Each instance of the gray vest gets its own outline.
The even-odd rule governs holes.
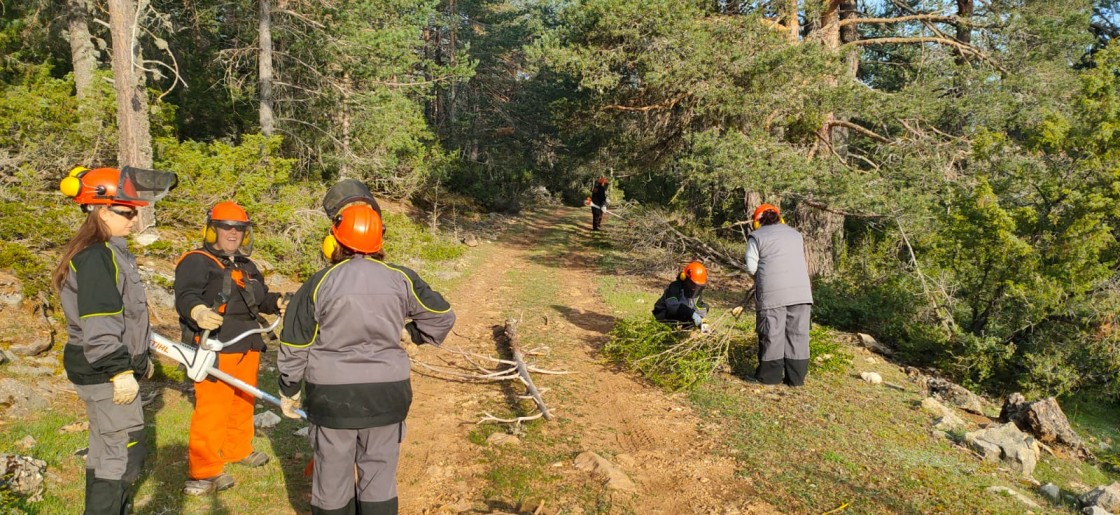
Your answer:
[[[805,260],[803,238],[801,234],[791,227],[781,223],[761,227],[749,235],[755,240],[759,251],[759,261],[755,279],[757,309],[761,310],[800,304],[812,304],[813,300],[807,265]]]

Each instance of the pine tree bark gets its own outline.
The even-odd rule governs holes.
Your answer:
[[[89,9],[86,0],[67,0],[68,31],[76,93],[80,105],[84,105],[89,96],[93,81],[93,76],[96,65],[95,50],[88,26]]]
[[[259,78],[259,120],[261,133],[266,136],[273,136],[275,129],[275,117],[273,109],[273,57],[271,27],[271,9],[270,0],[259,0],[259,54],[258,58]]]
[[[152,150],[149,126],[147,93],[143,83],[143,75],[136,63],[142,60],[138,43],[134,37],[137,32],[137,11],[135,2],[131,0],[109,0],[110,31],[112,38],[112,65],[117,106],[118,138],[118,163],[120,167],[129,166],[151,169],[152,165]],[[140,231],[154,225],[154,213],[151,207],[140,209]]]
[[[974,9],[974,0],[957,0],[958,13],[958,17],[960,21],[956,26],[955,40],[966,45],[971,44],[972,37],[972,30],[969,25]],[[965,55],[958,49],[955,62],[959,65],[963,65],[967,60]]]

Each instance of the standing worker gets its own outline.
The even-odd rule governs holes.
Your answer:
[[[707,282],[707,268],[697,260],[686,265],[675,280],[667,286],[661,298],[656,302],[652,312],[657,321],[678,324],[685,328],[699,328],[705,334],[709,333],[710,329],[704,318],[708,311],[708,307],[702,299],[702,292]]]
[[[414,344],[440,344],[452,329],[456,317],[447,301],[410,269],[384,263],[382,220],[369,201],[326,207],[327,213],[334,213],[330,234],[323,242],[323,253],[332,263],[312,276],[296,293],[285,316],[278,361],[282,412],[293,419],[302,395],[310,426],[309,437],[313,450],[312,513],[396,514],[398,510],[396,471],[408,413],[412,399],[409,357],[401,343],[403,328]],[[301,395],[301,383],[306,383],[305,390]]]
[[[87,216],[75,235],[64,247],[61,260],[52,273],[52,284],[60,293],[60,300],[67,323],[68,340],[63,355],[64,368],[79,397],[85,404],[89,424],[88,453],[85,459],[85,515],[117,515],[130,512],[132,488],[141,473],[146,452],[143,412],[137,377],[150,378],[154,369],[148,355],[151,331],[145,290],[134,257],[128,250],[125,237],[135,229],[139,208],[155,202],[176,185],[175,175],[151,170],[77,167],[60,183],[60,190],[79,204]]]
[[[806,377],[810,355],[809,339],[810,327],[810,312],[813,301],[809,275],[804,253],[803,237],[799,232],[785,224],[778,207],[768,204],[761,204],[752,215],[753,232],[749,235],[746,253],[746,269],[755,278],[756,325],[759,341],[759,362],[755,379],[764,384],[777,384],[783,382],[790,386],[802,386]]]
[[[591,205],[593,220],[592,228],[595,232],[599,230],[602,222],[603,214],[607,206],[607,196],[608,180],[604,177],[599,177],[591,192]]]
[[[278,314],[283,307],[281,296],[269,290],[260,271],[250,259],[253,241],[252,224],[244,208],[233,201],[218,202],[207,213],[202,246],[181,256],[177,262],[174,285],[176,305],[184,344],[202,345],[202,334],[221,341],[227,341],[247,331],[260,328],[260,313]],[[189,479],[183,489],[187,495],[200,495],[234,487],[235,479],[223,472],[226,462],[257,468],[269,462],[269,456],[253,449],[255,397],[209,376],[195,384],[195,407],[191,421],[188,448]],[[214,367],[256,387],[261,352],[266,347],[260,333],[252,335],[218,351]]]

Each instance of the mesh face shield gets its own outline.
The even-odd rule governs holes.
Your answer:
[[[365,184],[355,179],[343,179],[328,190],[323,199],[323,209],[332,221],[344,207],[352,203],[361,202],[369,205],[381,216],[381,210],[373,195]]]
[[[207,225],[204,232],[204,242],[209,249],[217,255],[250,257],[253,251],[253,227],[251,223],[238,221],[210,220]],[[241,237],[237,250],[231,252],[223,249],[221,244],[218,240],[234,229],[239,230]]]
[[[169,172],[136,168],[128,166],[121,169],[119,184],[116,191],[115,200],[143,202],[150,204],[159,200],[168,194],[177,184],[177,176]]]

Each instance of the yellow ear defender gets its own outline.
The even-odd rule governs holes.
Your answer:
[[[753,220],[755,221],[752,221],[752,227],[755,231],[761,227],[761,222],[757,220]],[[783,216],[779,215],[779,219],[780,223],[785,224],[787,224],[786,223]]]
[[[215,232],[208,222],[204,229],[203,233],[204,241],[208,244],[213,244],[216,242],[217,238],[216,232]]]
[[[89,169],[81,166],[77,166],[71,170],[67,176],[60,183],[59,188],[62,193],[68,197],[74,198],[80,193],[81,187],[81,182],[80,178],[81,174],[89,170]]]
[[[685,280],[687,276],[685,271],[683,269],[682,271],[679,275],[679,279],[683,281],[684,280]]]
[[[328,261],[333,261],[335,255],[338,251],[340,247],[336,239],[333,235],[328,234],[324,239],[322,243],[321,249],[324,256]]]

